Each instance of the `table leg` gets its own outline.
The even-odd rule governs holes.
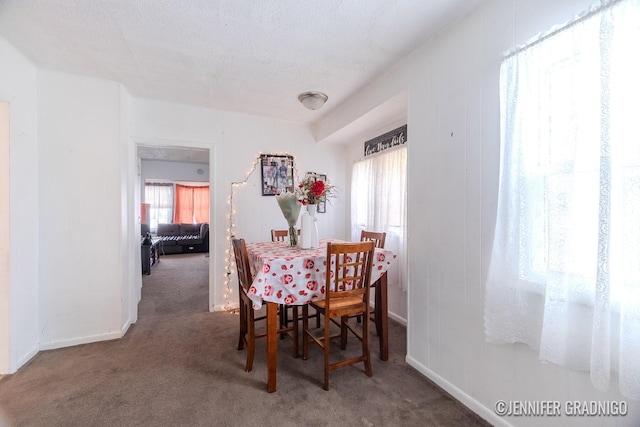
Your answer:
[[[381,338],[381,333],[382,325],[381,316],[378,312],[380,306],[381,307],[382,302],[381,301],[381,291],[380,278],[378,281],[373,284],[374,296],[375,297],[374,304],[373,320],[374,320],[376,331],[376,336]]]
[[[380,359],[384,361],[388,361],[388,306],[387,283],[387,274],[386,271],[377,282],[375,288],[375,320],[380,342]]]
[[[266,302],[267,306],[267,355],[268,377],[268,392],[271,393],[276,391],[276,379],[277,357],[277,332],[278,314],[277,316],[278,303]]]

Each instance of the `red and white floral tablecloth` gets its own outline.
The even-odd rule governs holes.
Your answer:
[[[253,303],[255,309],[260,309],[264,301],[290,305],[303,305],[324,295],[324,286],[326,271],[326,260],[327,242],[346,243],[340,240],[330,239],[321,241],[318,248],[310,249],[303,249],[289,246],[288,242],[272,242],[246,243],[252,274],[254,280],[248,294]],[[396,256],[392,251],[376,248],[373,261],[371,283],[375,283],[388,269]]]

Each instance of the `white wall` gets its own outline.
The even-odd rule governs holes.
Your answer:
[[[409,291],[408,362],[493,423],[523,426],[536,425],[640,425],[640,402],[628,400],[628,416],[615,418],[573,417],[542,418],[530,417],[499,418],[493,413],[496,400],[625,401],[613,383],[609,392],[596,391],[587,374],[539,362],[536,353],[525,345],[492,345],[485,343],[483,329],[483,290],[492,243],[497,199],[499,160],[499,67],[503,53],[587,8],[592,0],[495,0],[489,2],[429,42],[317,126],[316,131],[321,137],[330,135],[350,120],[355,120],[380,103],[407,87],[409,91],[408,143],[409,153]]]
[[[133,236],[140,236],[139,208],[140,200],[136,198],[135,189],[139,182],[139,178],[137,174],[135,148],[129,141],[129,121],[131,98],[125,86],[119,85],[119,98],[120,104],[119,108],[120,182],[120,198],[121,202],[120,217],[120,270],[121,280],[120,284],[122,296],[121,302],[120,335],[124,335],[131,324],[137,322],[138,304],[141,298],[142,281],[141,276],[141,262],[140,241]]]
[[[209,165],[202,163],[166,161],[153,160],[141,160],[141,166],[142,178],[141,182],[143,183],[148,179],[162,179],[170,181],[209,182]],[[202,175],[198,174],[197,170],[203,170]]]
[[[4,101],[0,100],[0,350],[0,374],[9,372],[10,347],[9,349],[10,337],[10,223],[10,165],[9,158],[10,154],[9,111],[9,103]]]
[[[1,193],[8,189],[8,209],[0,218],[0,232],[5,240],[0,251],[5,258],[2,269],[8,261],[8,269],[3,272],[4,280],[0,279],[0,373],[12,373],[38,352],[38,248],[39,232],[38,209],[38,175],[36,81],[37,71],[34,65],[2,37],[0,37],[0,57],[2,61],[0,68],[0,100],[9,103],[9,158],[0,159],[3,168],[8,166],[8,181],[0,181]],[[6,202],[6,195],[2,202]]]
[[[15,69],[2,67],[0,77],[0,98],[11,102],[11,222],[9,227],[13,236],[10,249],[10,289],[5,284],[0,295],[10,298],[9,315],[0,318],[2,344],[11,354],[0,356],[8,371],[15,371],[39,350],[120,337],[136,318],[140,290],[137,210],[139,202],[139,177],[136,172],[136,143],[211,148],[212,170],[212,249],[210,305],[213,310],[236,304],[236,297],[227,290],[227,236],[230,187],[231,181],[242,181],[259,153],[292,153],[296,158],[296,166],[302,171],[310,170],[326,172],[339,187],[345,184],[343,147],[320,147],[314,142],[307,125],[131,98],[119,83],[47,70],[36,70],[11,46],[0,39],[0,53]],[[258,168],[246,184],[235,191],[235,233],[251,240],[267,240],[271,229],[284,227],[285,222],[274,198],[260,196],[260,172]],[[346,238],[344,201],[336,200],[321,217],[320,232],[323,237]],[[235,283],[228,283],[232,293]]]
[[[211,152],[210,170],[211,196],[210,251],[211,255],[210,278],[210,310],[218,310],[237,303],[235,277],[227,289],[227,263],[229,247],[228,235],[230,206],[231,183],[245,180],[260,153],[269,154],[289,153],[295,156],[295,166],[302,177],[307,170],[325,173],[339,188],[345,188],[346,170],[345,148],[341,146],[323,146],[316,143],[308,127],[304,124],[189,106],[139,99],[134,99],[130,121],[132,141],[139,144],[209,148]],[[265,241],[270,239],[270,229],[275,228],[286,228],[286,223],[274,197],[261,196],[261,186],[260,169],[259,165],[245,184],[235,188],[233,198],[235,234],[250,241]],[[318,215],[320,237],[347,238],[345,201],[340,199],[327,206],[327,213]]]
[[[39,264],[40,278],[39,295],[41,300],[39,325],[41,349],[51,348],[118,337],[122,334],[123,304],[129,301],[123,293],[123,278],[127,277],[123,272],[122,233],[128,226],[122,223],[122,211],[127,208],[122,197],[121,155],[122,143],[120,123],[122,103],[120,85],[109,81],[44,70],[38,71],[39,198],[40,233]]]

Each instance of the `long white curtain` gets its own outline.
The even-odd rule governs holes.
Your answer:
[[[406,223],[407,147],[398,149],[357,162],[353,165],[351,193],[352,241],[358,241],[362,230],[387,233],[385,247],[397,253],[397,259],[388,272],[389,285],[397,285],[406,291],[406,264],[407,260],[406,251]]]
[[[540,359],[578,370],[588,371],[596,388],[606,390],[617,373],[619,390],[628,398],[640,399],[640,117],[638,104],[640,100],[640,0],[601,2],[559,30],[543,36],[505,59],[501,68],[501,165],[497,222],[486,289],[485,324],[487,341],[497,343],[523,342],[538,350]]]
[[[155,232],[159,223],[173,223],[174,189],[173,184],[153,183],[145,183],[145,202],[150,204],[150,229]]]

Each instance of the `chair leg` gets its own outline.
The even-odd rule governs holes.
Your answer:
[[[321,321],[320,312],[318,311],[316,311],[315,315],[309,316],[311,317],[315,317],[316,319],[316,328],[320,328],[321,326]],[[289,326],[288,325],[291,321],[288,317],[288,313],[289,312],[285,311],[284,320],[285,318],[285,325]]]
[[[347,338],[348,330],[346,325],[348,322],[349,317],[347,316],[343,316],[342,315],[340,324],[341,328],[341,350],[346,350],[347,342]]]
[[[324,357],[324,388],[327,392],[329,389],[329,371],[330,359],[329,361],[330,353],[330,322],[329,318],[325,315],[325,320],[324,339],[323,343]]]
[[[362,347],[364,359],[365,370],[365,374],[370,377],[372,376],[372,372],[370,352],[369,337],[369,326],[370,322],[368,320],[369,314],[367,311],[363,324]]]
[[[303,328],[303,332],[302,336],[303,340],[303,358],[304,360],[308,360],[308,335],[307,337],[308,331],[308,305],[304,305],[302,308]]]
[[[247,326],[246,311],[244,305],[244,301],[240,300],[239,309],[239,335],[238,350],[242,350],[244,348],[244,344],[247,331],[246,324]]]
[[[252,307],[247,307],[248,315],[248,321],[247,328],[248,326],[247,353],[247,360],[245,370],[246,372],[250,372],[252,369],[255,352],[255,327],[254,312]]]
[[[293,332],[292,330],[293,336],[292,335],[293,343],[293,357],[298,359],[299,353],[299,344],[298,340],[299,332],[298,324],[299,326],[298,313],[298,306],[293,306]]]
[[[377,311],[382,305],[381,297],[382,299],[381,290],[381,286],[377,286],[373,289],[375,289],[375,299],[374,320],[376,328],[376,334],[378,337],[382,337],[382,321],[381,316],[377,315]]]
[[[288,323],[287,316],[287,309],[286,305],[280,303],[279,308],[279,313],[278,311],[279,319],[279,324],[281,329],[287,327]],[[286,333],[282,332],[284,333],[280,333],[280,339],[284,339],[286,335]]]

